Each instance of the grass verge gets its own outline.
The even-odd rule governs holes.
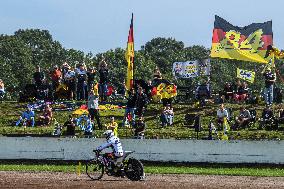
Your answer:
[[[210,166],[194,165],[193,166],[187,165],[188,166],[180,165],[173,165],[175,166],[168,165],[164,166],[160,165],[156,166],[152,165],[145,165],[145,172],[151,174],[188,174],[211,175],[218,175],[241,176],[246,176],[269,177],[284,177],[284,167],[246,167],[240,166],[230,167],[214,165]],[[40,164],[0,164],[0,171],[14,171],[43,172],[41,171],[55,172],[78,173],[78,165],[73,164],[67,165],[62,165]],[[80,167],[81,174],[85,172],[85,167],[83,162]]]

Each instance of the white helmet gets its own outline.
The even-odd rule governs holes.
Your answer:
[[[103,133],[107,140],[110,138],[114,136],[114,134],[112,130],[107,130]]]

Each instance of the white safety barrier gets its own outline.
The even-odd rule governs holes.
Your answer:
[[[194,140],[174,140],[168,139],[154,140],[145,140],[126,139],[121,140],[125,150],[133,150],[136,152],[132,154],[132,156],[141,160],[156,161],[189,162],[231,163],[263,163],[284,164],[284,141],[216,141]],[[19,137],[0,137],[0,159],[26,159],[49,160],[84,160],[92,158],[94,156],[93,149],[106,141],[103,139],[93,139],[82,138],[78,139],[66,138],[53,138]]]

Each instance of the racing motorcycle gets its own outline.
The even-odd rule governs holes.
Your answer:
[[[122,165],[119,167],[115,166],[114,162],[113,153],[106,153],[102,154],[95,150],[94,150],[96,157],[87,161],[86,164],[86,174],[93,180],[98,180],[102,178],[105,172],[108,176],[120,177],[124,177],[125,176],[129,179],[133,181],[138,181],[144,179],[145,175],[143,165],[139,160],[132,158],[126,158],[134,151],[125,151],[123,156]]]

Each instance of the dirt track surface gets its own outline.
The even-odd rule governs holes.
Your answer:
[[[118,178],[105,176],[99,181],[92,181],[84,174],[79,175],[69,173],[33,172],[8,172],[0,171],[0,188],[8,189],[9,188],[42,188],[40,189],[48,188],[52,189],[63,188],[73,189],[78,188],[82,189],[85,188],[113,188],[117,189],[134,188],[147,188],[155,189],[166,188],[171,189],[176,188],[183,189],[230,189],[244,189],[248,188],[257,189],[271,188],[284,189],[284,177],[251,177],[229,176],[212,176],[190,175],[173,175],[175,174],[167,175],[146,175],[146,180],[137,182],[130,181],[125,178]]]

